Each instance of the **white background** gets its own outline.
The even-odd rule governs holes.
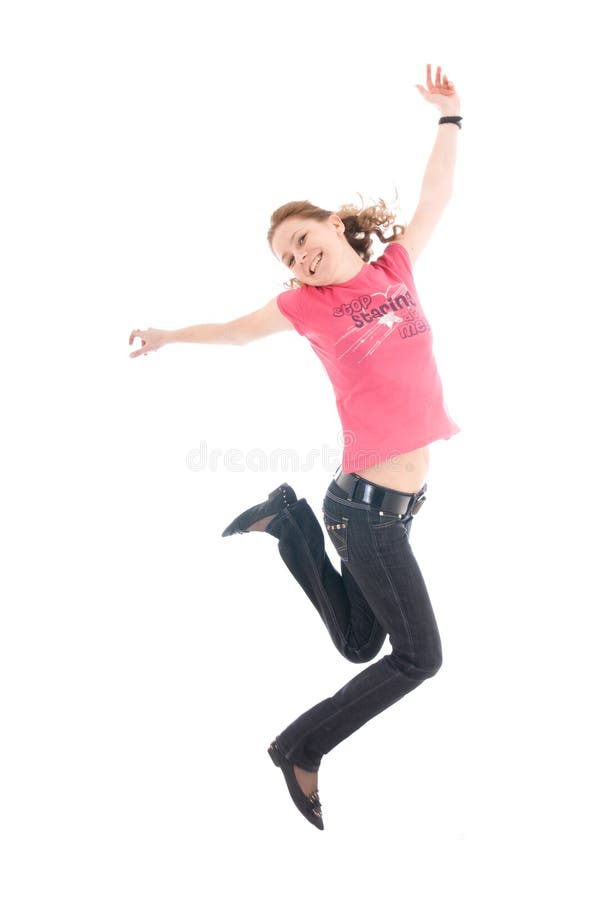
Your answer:
[[[559,897],[597,898],[597,708],[598,561],[597,404],[597,120],[596,45],[585,5],[356,2],[218,4],[106,2],[4,3],[0,23],[3,590],[0,634],[2,898],[223,898],[252,892],[264,898],[409,896],[414,900]],[[241,347],[177,345],[131,360],[130,330],[227,321],[258,308],[282,290],[289,273],[271,256],[265,238],[272,209],[293,198],[328,206],[399,193],[402,223],[413,214],[439,115],[417,92],[428,62],[442,66],[461,96],[463,121],[452,202],[414,270],[417,289],[430,324],[449,411],[463,431],[433,446],[428,496],[410,540],[425,577],[443,638],[444,665],[437,675],[326,755],[318,777],[326,830],[320,834],[298,814],[265,751],[271,739],[305,709],[337,690],[359,671],[337,654],[315,611],[280,559],[270,535],[219,536],[229,520],[286,480],[319,511],[332,471],[320,461],[301,471],[252,465],[252,452],[340,447],[333,393],[318,359],[294,331]],[[191,465],[201,444],[216,454],[213,467]],[[222,455],[239,449],[237,468]]]

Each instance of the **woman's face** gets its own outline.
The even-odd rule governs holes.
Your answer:
[[[276,255],[291,271],[296,278],[303,283],[315,285],[326,285],[332,283],[335,274],[343,260],[346,241],[343,222],[337,214],[332,214],[326,221],[296,217],[288,217],[276,228],[272,241],[272,247]]]

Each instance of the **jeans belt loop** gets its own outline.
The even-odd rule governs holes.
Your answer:
[[[350,495],[346,498],[350,501],[354,500],[355,491],[356,493],[356,488],[359,482],[358,480],[358,476],[354,475],[354,473],[352,473],[353,480],[353,484],[351,489],[350,491]]]

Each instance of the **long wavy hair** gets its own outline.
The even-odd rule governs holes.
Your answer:
[[[361,208],[351,204],[346,204],[336,211],[328,210],[314,205],[307,200],[287,202],[272,213],[267,239],[272,251],[272,241],[276,228],[289,217],[297,217],[325,221],[335,212],[343,222],[345,227],[344,234],[349,244],[365,262],[369,262],[372,255],[372,234],[376,235],[383,244],[394,240],[405,231],[406,225],[395,224],[396,214],[381,197],[374,205],[365,206],[362,195],[359,195],[363,204]],[[296,278],[292,278],[283,285],[289,289],[298,287],[303,283]],[[393,224],[392,235],[385,237],[382,229],[386,229]]]

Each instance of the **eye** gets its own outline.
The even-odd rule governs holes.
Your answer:
[[[307,233],[303,234],[298,240],[299,245],[302,245],[307,235]],[[291,256],[289,263],[289,267],[291,268],[295,262],[295,258]]]
[[[303,234],[298,240],[299,245],[301,245],[304,241],[307,235],[307,233]],[[294,264],[296,259],[292,256],[289,261],[288,266],[291,269]]]

